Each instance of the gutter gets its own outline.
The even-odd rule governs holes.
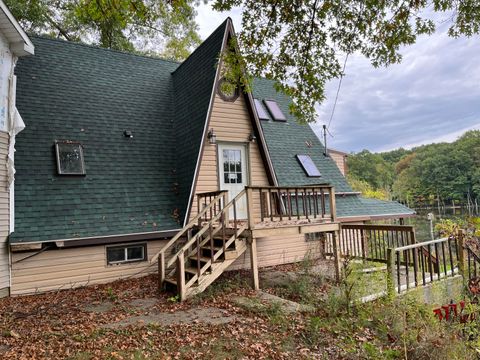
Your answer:
[[[61,248],[69,248],[85,246],[101,245],[147,240],[166,239],[170,238],[180,231],[182,229],[172,229],[172,230],[127,234],[113,235],[89,237],[51,240],[30,242],[26,242],[10,243],[10,248],[12,252],[39,250],[46,244],[50,244],[55,243],[56,247]]]

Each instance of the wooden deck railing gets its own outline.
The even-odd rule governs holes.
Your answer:
[[[340,233],[339,250],[341,256],[359,258],[366,260],[387,262],[387,248],[404,246],[416,243],[415,233],[413,226],[395,225],[388,225],[342,224]],[[333,249],[332,238],[329,237],[326,245],[325,254],[333,254]]]
[[[228,191],[224,190],[219,191],[205,192],[201,193],[197,193],[197,211],[203,214],[198,217],[198,224],[200,227],[203,222],[208,222],[221,212],[223,208],[228,202]],[[203,208],[204,209],[208,207],[208,211],[202,213]],[[220,201],[218,201],[218,197],[220,197]],[[212,204],[212,206],[208,205]]]
[[[336,215],[335,194],[334,187],[327,184],[319,184],[315,185],[286,187],[264,186],[250,186],[246,187],[249,212],[250,228],[259,223],[296,221],[305,220],[310,222],[315,221],[336,221]]]
[[[388,279],[387,286],[388,292],[392,294],[396,292],[401,293],[402,291],[449,277],[457,275],[460,269],[463,259],[459,237],[452,236],[435,240],[387,249],[387,267]]]

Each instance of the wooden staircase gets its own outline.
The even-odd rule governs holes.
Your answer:
[[[197,194],[206,200],[203,204],[198,203],[198,208],[204,207],[199,214],[162,248],[160,252],[153,257],[151,263],[158,260],[159,272],[159,287],[161,291],[165,288],[175,290],[182,301],[194,295],[202,292],[212,283],[240,256],[246,251],[250,234],[248,230],[248,221],[237,220],[237,204],[241,197],[246,196],[245,189],[227,204],[227,193],[223,191],[200,194]],[[171,257],[167,256],[169,250],[174,253]],[[229,219],[230,213],[233,213],[233,219]]]
[[[335,193],[334,187],[327,184],[303,185],[299,187],[248,186],[229,202],[227,191],[216,191],[196,194],[198,215],[180,231],[151,259],[152,264],[158,261],[159,290],[169,287],[175,289],[181,301],[203,291],[216,279],[240,256],[249,248],[250,254],[250,266],[252,270],[252,285],[254,289],[259,289],[256,238],[267,236],[321,232],[338,232],[341,228],[336,220]],[[247,219],[239,219],[237,215],[246,205]],[[340,274],[339,266],[336,272]]]

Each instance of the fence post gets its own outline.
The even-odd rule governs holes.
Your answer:
[[[247,210],[248,216],[247,214],[248,220],[249,230],[253,230],[255,225],[254,216],[254,207],[253,192],[251,188],[247,187],[246,190],[246,194],[245,194],[247,201]]]
[[[341,279],[342,275],[341,270],[341,259],[339,241],[340,243],[340,231],[334,231],[332,234],[332,240],[334,261],[335,273],[335,277],[338,283]]]
[[[330,187],[329,190],[329,199],[330,213],[331,221],[334,222],[336,221],[336,204],[335,193],[335,189],[334,187]]]
[[[395,250],[392,248],[387,248],[387,293],[390,298],[393,298],[395,295]]]
[[[464,246],[465,236],[465,232],[463,229],[459,229],[457,233],[458,254],[458,265],[460,274],[463,276],[465,275],[465,250]]]
[[[177,289],[177,293],[180,299],[180,301],[184,301],[185,299],[186,292],[185,285],[185,269],[184,256],[184,252],[180,252],[176,260]]]
[[[365,262],[367,261],[368,253],[368,245],[367,243],[364,229],[361,229],[360,232],[361,240],[362,252],[363,262]]]
[[[257,239],[252,236],[251,235],[250,252],[250,259],[252,275],[252,288],[255,290],[259,290],[259,281],[258,264],[257,251],[256,240]]]
[[[159,276],[158,281],[158,291],[161,292],[163,291],[163,287],[165,278],[165,255],[163,251],[162,251],[158,259],[158,272]]]

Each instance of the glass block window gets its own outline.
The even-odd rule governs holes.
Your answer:
[[[275,121],[287,121],[287,119],[279,107],[276,101],[272,100],[264,100],[265,105]]]
[[[260,100],[256,99],[254,99],[254,102],[257,113],[260,120],[268,120],[270,119]]]
[[[146,253],[147,255],[146,243],[129,245],[114,246],[110,246],[106,248],[107,262],[109,264],[115,264],[132,262],[143,261],[147,260]]]
[[[319,177],[322,175],[321,174],[318,169],[309,155],[296,155],[297,158],[307,175],[307,176],[312,177]]]
[[[223,149],[223,166],[224,184],[238,184],[243,183],[242,168],[241,151],[233,149]]]
[[[63,175],[85,175],[85,169],[83,152],[83,148],[80,143],[63,141],[57,141],[55,144],[57,167],[58,174]]]

